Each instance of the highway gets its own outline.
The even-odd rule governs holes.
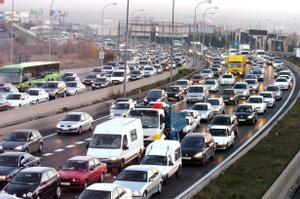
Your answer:
[[[239,134],[234,147],[227,152],[217,152],[216,157],[213,161],[207,163],[204,167],[196,164],[192,165],[184,166],[178,179],[172,179],[163,187],[163,191],[160,195],[156,195],[155,198],[173,198],[185,190],[195,182],[210,171],[240,146],[248,140],[271,119],[274,119],[273,116],[285,102],[288,98],[292,89],[288,91],[284,91],[282,100],[276,102],[276,106],[273,108],[268,110],[263,116],[259,116],[258,121],[254,126],[247,125],[243,126],[239,126]],[[55,126],[54,128],[40,133],[44,136],[45,143],[44,146],[43,154],[33,154],[41,157],[41,162],[43,166],[49,166],[58,169],[63,163],[67,159],[73,156],[86,154],[86,147],[87,141],[91,136],[92,132],[87,132],[80,135],[69,135],[59,136],[55,134]],[[259,91],[263,90],[264,86],[272,84],[273,80],[273,70],[271,66],[267,66],[267,73],[265,77],[265,81],[259,85]],[[98,115],[94,115],[95,123],[96,124],[109,120],[108,112]],[[80,191],[74,191],[70,192],[64,190],[62,197],[64,199],[76,198],[80,193]],[[190,108],[185,99],[184,101],[173,103],[175,111],[187,108]],[[105,176],[105,182],[113,182],[113,176],[118,174],[114,171],[113,173]],[[226,110],[224,111],[228,114],[233,114],[234,106],[226,105]],[[199,131],[206,131],[207,124],[202,122]],[[297,74],[296,79],[297,79],[296,90],[300,90],[299,77]],[[289,100],[293,100],[296,96],[295,92]],[[215,96],[219,94],[211,94],[211,96]],[[241,104],[244,100],[240,100]],[[223,87],[221,90],[227,87]]]

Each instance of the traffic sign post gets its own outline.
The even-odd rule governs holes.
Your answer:
[[[103,64],[104,56],[104,52],[102,51],[99,52],[99,56],[101,67]]]

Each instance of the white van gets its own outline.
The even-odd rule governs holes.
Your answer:
[[[164,183],[173,175],[174,175],[178,176],[181,168],[182,168],[182,161],[181,146],[179,142],[174,140],[159,140],[152,142],[146,149],[145,155],[141,163],[143,165],[151,165],[153,166],[160,171],[163,177]]]
[[[124,166],[130,162],[135,158],[140,159],[144,150],[143,133],[142,125],[140,119],[134,118],[115,118],[98,125],[95,129],[88,147],[87,155],[92,156],[98,158],[103,162],[107,163],[108,168],[117,168],[121,170]]]

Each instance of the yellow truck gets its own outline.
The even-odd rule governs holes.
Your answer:
[[[246,64],[247,60],[246,56],[242,55],[230,55],[227,59],[227,72],[229,72],[233,74],[235,76],[239,76],[243,77],[245,75],[246,71]]]

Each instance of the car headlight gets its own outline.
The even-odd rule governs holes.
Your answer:
[[[3,146],[1,144],[0,146],[0,150],[3,150]]]
[[[57,123],[56,128],[60,128],[60,124],[58,124]]]
[[[175,97],[179,97],[179,94],[176,94]]]
[[[253,118],[253,115],[250,115],[246,118],[251,119]]]
[[[6,194],[8,193],[4,190],[2,190],[1,192],[2,194]]]
[[[200,152],[198,153],[197,153],[194,157],[198,158],[203,156],[203,154],[204,153]]]
[[[233,97],[230,97],[230,100],[233,100]]]
[[[134,191],[133,194],[133,196],[139,196],[143,194],[139,191]]]
[[[15,150],[22,150],[23,146],[22,148],[22,145],[15,147]]]
[[[9,177],[6,176],[0,176],[0,181],[4,181]]]
[[[26,195],[28,196],[26,197],[32,197],[33,195],[33,193],[32,192],[28,192]]]

